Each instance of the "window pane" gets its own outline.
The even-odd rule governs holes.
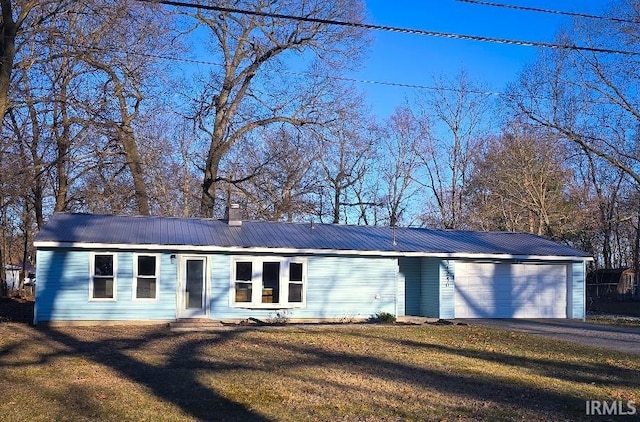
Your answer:
[[[106,298],[113,298],[113,278],[93,278],[93,298],[99,298],[97,299]]]
[[[113,276],[113,255],[95,255],[94,264],[94,274],[98,276]]]
[[[235,302],[251,302],[252,290],[252,283],[235,282]]]
[[[247,281],[252,281],[252,262],[236,262],[236,280]]]
[[[204,271],[204,261],[200,259],[196,259],[192,260],[187,260],[186,267],[185,305],[185,309],[201,309],[203,306]]]
[[[302,263],[290,263],[289,268],[289,280],[292,281],[296,281],[301,282],[304,280],[302,279],[303,273],[303,267]]]
[[[303,285],[298,283],[289,283],[289,292],[288,301],[291,302],[302,302],[302,291]]]
[[[280,262],[264,262],[263,265],[262,278],[263,282],[262,303],[278,303],[279,301]]]
[[[155,276],[156,266],[156,256],[138,256],[138,275],[145,276]]]
[[[136,297],[140,299],[156,299],[156,278],[141,278],[137,278]]]

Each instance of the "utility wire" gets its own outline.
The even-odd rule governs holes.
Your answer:
[[[460,89],[452,88],[448,88],[399,82],[351,78],[332,75],[320,75],[315,73],[281,70],[278,72],[298,76],[310,76],[342,81],[385,86],[426,90],[440,90],[460,92]],[[134,52],[115,49],[108,49],[77,44],[73,45],[65,44],[69,47],[79,47],[85,49],[85,51],[92,51],[108,53],[117,53],[127,55],[151,58],[169,61],[208,66],[224,67],[224,64],[216,62],[197,59],[193,59],[154,54],[150,53]],[[467,92],[491,96],[495,96],[504,95],[499,92],[495,92],[480,90],[467,90]]]
[[[473,89],[465,90],[455,88],[404,83],[400,82],[360,79],[330,75],[323,75],[307,72],[301,72],[282,70],[278,72],[299,76],[308,76],[359,83],[368,84],[425,90],[436,90],[454,92],[465,92],[488,96],[497,96],[501,97],[512,98],[512,94],[504,92],[499,92]],[[224,67],[224,64],[215,62],[198,59],[192,59],[161,55],[149,53],[135,52],[127,51],[111,48],[96,47],[77,44],[71,45],[64,42],[62,45],[73,48],[80,47],[86,51],[90,51],[108,53],[119,53],[125,55],[144,57],[163,60],[186,63],[220,67]],[[594,104],[607,105],[614,104],[608,101],[584,99],[583,102]],[[552,99],[543,97],[532,97],[536,99],[545,101]]]
[[[613,17],[589,14],[555,10],[551,9],[540,8],[493,2],[476,0],[456,0],[459,2],[469,3],[478,5],[513,9],[518,10],[538,12],[584,18],[593,19],[608,20],[621,23],[639,24],[640,21]]]
[[[372,30],[376,30],[435,37],[466,40],[532,47],[537,47],[557,49],[626,55],[639,56],[640,52],[625,50],[580,46],[572,44],[562,44],[499,38],[434,31],[361,23],[309,17],[298,16],[283,14],[207,5],[201,5],[178,1],[164,0],[136,0],[142,2],[160,4],[179,7],[183,7],[227,13],[233,13],[298,21],[330,25],[345,26]]]
[[[358,83],[424,90],[434,90],[454,92],[458,93],[465,92],[487,96],[491,96],[504,97],[509,99],[514,96],[506,92],[501,92],[473,89],[463,90],[459,88],[454,88],[439,86],[434,86],[388,81],[382,81],[352,78],[332,75],[322,75],[315,73],[280,70],[279,73],[301,76],[319,77],[334,80]],[[221,63],[197,59],[182,58],[148,53],[126,51],[110,48],[94,47],[76,44],[77,45],[64,44],[69,47],[79,47],[85,49],[85,51],[92,51],[108,53],[118,53],[126,55],[136,56],[178,62],[210,66],[222,67],[226,66]],[[582,99],[583,102],[592,104],[609,105],[614,104],[609,101]],[[532,97],[544,101],[551,100],[551,98],[539,97]]]

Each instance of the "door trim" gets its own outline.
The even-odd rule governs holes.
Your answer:
[[[194,318],[208,318],[210,303],[209,305],[210,267],[210,259],[204,255],[180,255],[178,260],[179,264],[178,271],[177,295],[176,314],[177,318],[181,319]],[[190,260],[197,260],[203,262],[203,284],[202,288],[203,300],[203,305],[201,309],[196,310],[188,309],[184,306],[185,302],[186,270],[186,263]]]

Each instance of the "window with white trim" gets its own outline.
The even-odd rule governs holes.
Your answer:
[[[239,257],[232,260],[231,289],[231,305],[237,307],[266,308],[286,308],[301,307],[305,305],[306,285],[306,260],[299,258],[247,257]]]
[[[116,300],[116,255],[112,253],[96,253],[92,255],[91,262],[90,297],[91,300]]]
[[[157,255],[152,255],[136,254],[134,261],[134,283],[133,287],[134,297],[135,300],[156,300],[158,296],[158,292],[159,284],[158,280],[159,268],[159,260]]]
[[[300,262],[289,262],[289,278],[288,301],[291,303],[298,303],[302,302],[303,294],[303,286],[304,282],[303,269],[303,264]]]

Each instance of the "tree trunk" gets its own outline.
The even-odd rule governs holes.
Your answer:
[[[58,139],[57,142],[58,154],[56,162],[57,178],[57,184],[56,199],[54,209],[55,212],[61,212],[66,210],[67,198],[69,182],[66,170],[66,159],[68,144],[67,146],[66,140]]]
[[[334,186],[335,189],[334,194],[334,200],[333,219],[332,224],[336,224],[340,223],[340,204],[341,188],[339,184],[339,183]]]
[[[67,167],[70,142],[70,120],[68,115],[67,102],[68,101],[66,84],[62,84],[61,88],[60,99],[60,114],[62,118],[62,134],[54,131],[56,139],[56,172],[57,182],[56,199],[54,209],[55,212],[61,212],[66,210],[67,204],[67,199],[69,184],[69,177],[67,173]]]
[[[149,199],[141,162],[136,142],[134,137],[132,128],[127,124],[120,129],[121,133],[121,141],[127,160],[127,164],[131,174],[133,181],[136,201],[138,206],[138,213],[145,216],[150,215]]]
[[[19,290],[22,290],[24,286],[24,282],[27,276],[27,271],[26,266],[27,266],[29,246],[29,235],[31,224],[31,212],[28,205],[28,198],[25,197],[25,207],[23,217],[23,234],[24,236],[23,241],[22,268],[19,283]]]
[[[4,209],[2,215],[2,220],[0,220],[0,297],[6,297],[8,292],[6,281],[5,260],[6,252],[5,254],[6,242],[6,233],[5,226]]]
[[[11,74],[13,67],[16,52],[15,45],[15,38],[17,31],[17,26],[14,20],[12,4],[12,0],[0,0],[0,5],[2,13],[2,23],[0,26],[1,33],[0,34],[0,121],[1,123],[8,109],[9,101],[9,95],[8,95],[11,78]]]
[[[635,276],[634,277],[636,285],[635,291],[633,292],[636,297],[640,297],[640,209],[637,209],[637,217],[635,235],[633,253],[633,268],[635,272]]]
[[[210,218],[213,217],[216,203],[216,195],[218,174],[221,158],[221,154],[211,154],[209,156],[204,174],[204,178],[202,186],[202,193],[200,207],[200,217]]]
[[[207,158],[202,187],[202,192],[200,208],[200,216],[206,218],[212,218],[215,212],[216,200],[216,193],[218,188],[220,163],[231,147],[234,141],[232,140],[225,140],[225,134],[229,125],[229,119],[225,114],[223,105],[228,95],[228,90],[222,90],[221,94],[218,98],[216,105],[216,113],[213,132],[211,138],[211,142]]]

